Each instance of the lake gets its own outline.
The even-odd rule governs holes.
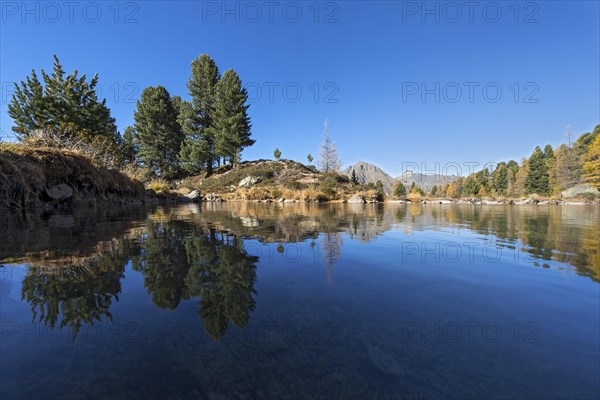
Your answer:
[[[83,210],[67,213],[3,213],[0,217],[0,296],[1,318],[0,397],[6,398],[360,398],[364,399],[489,398],[598,398],[600,387],[600,206],[531,206],[230,203],[209,203],[170,208]]]

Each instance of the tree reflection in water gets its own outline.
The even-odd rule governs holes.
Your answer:
[[[381,206],[325,205],[267,205],[242,203],[185,208],[159,209],[149,216],[107,213],[76,215],[59,223],[38,216],[29,224],[21,223],[17,216],[0,216],[0,225],[11,228],[0,232],[0,263],[26,263],[30,267],[22,283],[22,298],[31,306],[33,318],[51,327],[70,327],[75,337],[83,325],[111,318],[110,307],[118,300],[126,267],[131,259],[133,270],[142,273],[145,287],[157,308],[173,310],[183,301],[199,298],[198,313],[207,333],[214,339],[223,338],[230,323],[239,328],[245,327],[255,306],[254,288],[258,258],[245,253],[242,238],[251,238],[283,247],[283,243],[307,241],[313,249],[318,246],[329,284],[333,283],[333,268],[341,257],[343,238],[368,243],[389,230],[403,231],[407,236],[417,231],[436,230],[466,230],[484,235],[499,247],[523,253],[535,261],[532,265],[549,266],[554,261],[596,281],[600,280],[600,245],[598,239],[600,212],[599,207],[504,207],[417,205]]]
[[[256,275],[256,265],[259,257],[247,255],[243,248],[243,242],[234,235],[223,233],[217,233],[215,229],[204,230],[180,219],[162,222],[150,222],[147,227],[147,232],[140,244],[140,255],[134,259],[134,269],[143,273],[145,286],[152,298],[153,303],[160,308],[175,309],[182,300],[188,300],[197,297],[201,299],[199,305],[199,316],[207,333],[214,339],[219,339],[225,334],[229,322],[240,328],[245,327],[256,303],[252,297]]]

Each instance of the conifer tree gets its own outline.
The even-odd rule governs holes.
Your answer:
[[[398,181],[395,186],[393,192],[395,197],[400,198],[402,198],[406,196],[406,189],[404,185],[401,181]]]
[[[86,74],[79,76],[77,69],[67,76],[59,60],[55,54],[53,70],[49,76],[43,69],[41,73],[45,84],[42,84],[34,70],[20,85],[15,85],[15,90],[8,108],[8,113],[15,123],[11,130],[25,138],[35,131],[47,131],[67,137],[95,141],[100,139],[111,144],[118,144],[119,138],[115,122],[111,116],[105,100],[98,99],[96,87],[98,83],[98,74],[94,75],[88,82]]]
[[[131,127],[127,127],[124,132],[123,136],[122,145],[122,149],[123,158],[125,163],[132,163],[136,162],[136,156],[139,149],[139,143],[136,136],[134,129]]]
[[[507,193],[509,176],[509,170],[505,162],[499,162],[493,174],[492,179],[492,185],[497,194],[504,195]]]
[[[559,190],[565,190],[574,186],[579,182],[581,173],[579,166],[578,157],[575,150],[566,144],[562,144],[556,151],[555,162],[557,186],[558,186]]]
[[[590,145],[584,159],[583,169],[584,177],[585,182],[590,184],[600,189],[600,134],[595,139]]]
[[[549,178],[544,155],[539,146],[538,145],[529,160],[529,168],[525,182],[525,188],[527,193],[548,194],[549,192]]]
[[[352,174],[351,172],[350,180],[353,184],[358,185],[359,183],[359,182],[358,178],[354,169],[352,169]]]
[[[277,147],[274,151],[274,157],[278,160],[279,160],[281,156],[281,152]]]
[[[464,189],[465,194],[470,195],[477,195],[481,187],[481,185],[477,180],[473,173],[467,177]]]
[[[141,98],[137,103],[137,108],[134,114],[134,128],[139,144],[138,156],[140,161],[153,175],[165,178],[172,178],[178,170],[177,159],[183,139],[183,132],[177,118],[177,112],[168,91],[162,86],[156,87],[147,87],[142,91]]]
[[[247,114],[248,104],[246,104],[248,97],[246,89],[242,85],[242,83],[235,70],[226,70],[216,86],[216,99],[212,124],[212,128],[214,133],[215,147],[215,154],[218,158],[223,157],[224,161],[234,165],[239,163],[241,151],[246,147],[251,146],[255,141],[250,138],[251,134],[251,128],[250,119]]]
[[[331,135],[329,129],[329,122],[327,119],[324,121],[323,138],[320,153],[319,168],[323,173],[339,172],[343,162],[339,158],[337,152],[336,144]]]
[[[220,76],[217,66],[210,56],[203,54],[192,62],[192,72],[187,85],[189,94],[192,98],[191,102],[182,102],[179,120],[185,135],[185,139],[179,154],[179,160],[182,166],[187,172],[192,173],[205,169],[208,175],[211,174],[216,160],[214,131],[212,123],[216,99],[216,91]]]
[[[309,153],[307,156],[308,165],[312,165],[313,160],[314,160],[313,156]]]

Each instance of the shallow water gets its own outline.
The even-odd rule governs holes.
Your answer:
[[[191,205],[167,209],[81,211],[69,214],[12,214],[0,216],[0,305],[1,317],[0,398],[8,398],[340,398],[598,398],[600,384],[600,207],[588,206],[348,205],[226,203]]]

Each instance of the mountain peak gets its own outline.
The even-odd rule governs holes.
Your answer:
[[[346,168],[342,173],[351,176],[353,169],[360,184],[375,183],[378,181],[382,182],[384,187],[384,191],[389,194],[391,193],[396,180],[380,168],[373,164],[362,161],[359,161],[354,164]]]

